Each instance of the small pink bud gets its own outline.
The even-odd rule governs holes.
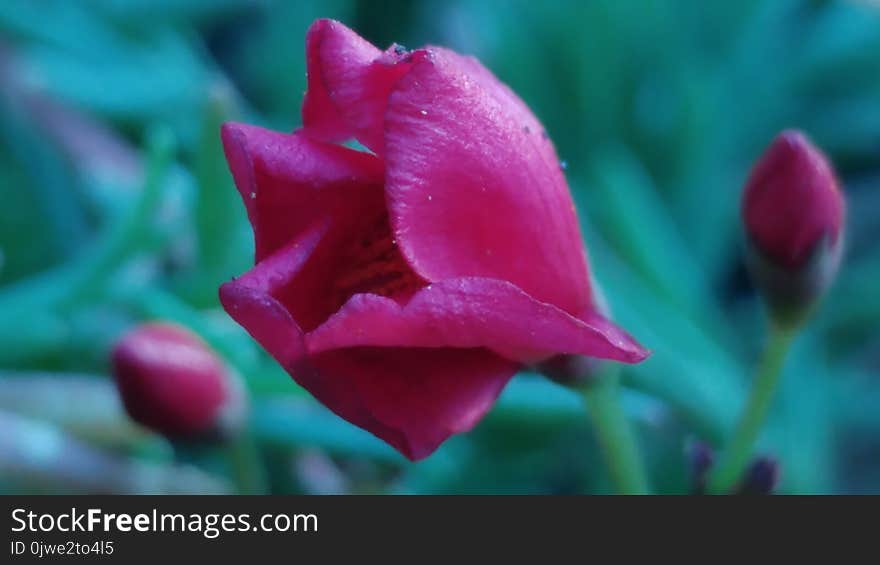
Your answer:
[[[843,245],[843,229],[845,221],[845,202],[828,159],[801,131],[787,130],[779,134],[754,167],[746,184],[742,201],[742,214],[749,245],[749,267],[754,279],[764,294],[776,320],[784,324],[798,323],[832,280],[838,267]]]
[[[132,419],[171,438],[192,439],[206,437],[223,430],[228,414],[237,411],[239,396],[223,362],[199,337],[184,327],[167,323],[149,323],[137,327],[121,338],[112,351],[113,371],[124,406]]]
[[[796,269],[809,260],[822,239],[827,238],[829,245],[836,245],[841,238],[845,209],[844,201],[828,159],[801,131],[787,130],[779,134],[754,168],[748,180],[744,193],[742,211],[748,234],[753,244],[770,259],[789,269]]]

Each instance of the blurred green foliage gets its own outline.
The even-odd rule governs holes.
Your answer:
[[[689,492],[687,443],[698,438],[718,444],[733,423],[763,336],[763,312],[743,270],[738,217],[738,194],[751,164],[779,129],[801,127],[834,159],[849,201],[848,253],[839,280],[794,353],[760,449],[782,459],[783,492],[880,492],[880,111],[880,6],[872,1],[555,0],[547,2],[487,0],[308,0],[297,2],[262,0],[6,0],[0,4],[0,421],[0,491],[226,491],[231,469],[208,451],[181,458],[167,443],[127,422],[108,380],[108,348],[124,329],[143,319],[177,319],[205,337],[242,376],[252,397],[253,431],[273,492],[605,492],[609,487],[576,396],[529,374],[516,378],[488,418],[472,434],[456,437],[425,462],[409,464],[381,442],[328,413],[301,390],[218,307],[215,288],[250,265],[252,249],[248,225],[223,158],[218,124],[233,118],[288,131],[297,126],[304,83],[304,32],[315,17],[336,17],[378,45],[436,43],[476,55],[532,107],[555,142],[580,209],[594,271],[606,289],[616,318],[655,353],[648,362],[625,370],[627,408],[635,420],[655,485],[661,492]],[[78,464],[27,466],[29,450]],[[81,466],[110,477],[97,485]],[[151,480],[124,478],[130,468]]]

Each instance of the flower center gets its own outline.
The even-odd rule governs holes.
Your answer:
[[[343,252],[343,259],[339,270],[333,280],[333,290],[340,306],[354,294],[363,293],[375,294],[395,299],[401,302],[408,300],[415,292],[427,283],[415,273],[403,257],[391,232],[389,220],[386,213],[370,224],[366,230],[351,240]]]

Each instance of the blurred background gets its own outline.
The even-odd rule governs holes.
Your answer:
[[[764,315],[744,268],[737,199],[751,164],[781,128],[801,127],[833,158],[849,203],[847,252],[839,278],[810,327],[797,341],[758,451],[781,461],[780,493],[880,493],[880,4],[870,1],[553,0],[546,2],[471,0],[313,0],[3,0],[0,14],[0,492],[235,492],[235,462],[224,443],[179,446],[136,425],[125,415],[110,376],[109,351],[123,332],[144,320],[175,320],[200,334],[243,379],[250,397],[250,443],[266,490],[275,493],[608,493],[608,482],[578,396],[527,373],[516,377],[488,417],[470,434],[453,438],[432,457],[413,465],[375,438],[332,415],[293,382],[218,306],[216,287],[252,264],[252,237],[220,147],[218,125],[231,118],[286,131],[296,128],[305,84],[304,33],[315,17],[337,18],[382,48],[395,41],[412,48],[430,42],[477,56],[532,107],[554,140],[576,199],[594,270],[607,292],[616,319],[655,352],[646,363],[625,369],[626,398],[658,492],[687,493],[693,489],[689,449],[697,440],[717,444],[734,422],[764,336]]]

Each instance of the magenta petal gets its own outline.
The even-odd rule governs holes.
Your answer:
[[[468,276],[477,276],[510,281],[538,300],[553,304],[574,315],[589,307],[591,296],[586,259],[575,210],[553,146],[535,117],[517,97],[474,59],[462,57],[446,50],[431,48],[429,52],[414,54],[415,65],[395,86],[386,113],[386,191],[396,236],[404,254],[416,272],[432,281]]]
[[[292,305],[302,297],[290,296],[291,290],[308,271],[310,261],[315,259],[329,232],[329,223],[318,223],[303,232],[302,236],[263,260],[242,277],[221,286],[220,298],[225,310],[284,367],[295,380],[335,413],[385,440],[412,460],[427,456],[450,435],[470,429],[490,407],[506,383],[519,368],[517,363],[504,359],[485,349],[451,349],[345,348],[312,355],[306,349],[302,327],[291,312]]]
[[[317,139],[328,142],[338,142],[353,137],[353,129],[344,119],[335,103],[331,99],[323,75],[321,60],[321,47],[326,35],[326,29],[332,27],[336,23],[329,20],[317,20],[310,26],[306,36],[307,79],[308,85],[303,102],[301,114],[304,127],[308,129],[309,135]],[[374,59],[375,55],[367,52],[367,61]],[[367,43],[364,49],[368,51],[371,48],[378,51]]]
[[[429,455],[452,434],[468,431],[488,411],[507,382],[517,371],[518,365],[482,349],[354,348],[327,352],[313,357],[312,362],[321,376],[318,390],[310,390],[333,411],[353,423],[368,430],[393,446],[411,460],[418,460]]]
[[[254,230],[257,262],[293,238],[317,218],[327,215],[339,218],[357,216],[360,209],[368,206],[367,201],[382,203],[383,163],[370,154],[315,141],[299,133],[285,134],[243,124],[225,123],[221,133],[225,152],[237,187],[242,197]]]
[[[584,316],[577,318],[552,305],[537,301],[512,284],[505,281],[480,278],[464,278],[434,283],[416,293],[404,307],[387,298],[362,293],[352,297],[341,310],[307,336],[307,348],[311,354],[334,349],[359,346],[487,348],[511,360],[527,364],[560,353],[577,354],[632,363],[642,360],[649,354],[624,331],[592,310],[587,310]]]
[[[290,284],[300,272],[327,232],[327,225],[316,224],[299,239],[295,240],[258,264],[244,275],[222,285],[219,292],[221,304],[230,316],[250,333],[252,337],[290,373],[296,377],[306,354],[303,332],[281,298],[284,288]]]
[[[385,54],[341,23],[331,20],[318,20],[310,28],[307,35],[308,88],[302,110],[304,128],[309,135],[326,142],[337,142],[353,137],[378,154],[383,153],[383,118],[389,95],[394,84],[410,67],[409,58],[403,53],[398,55],[393,51]]]

